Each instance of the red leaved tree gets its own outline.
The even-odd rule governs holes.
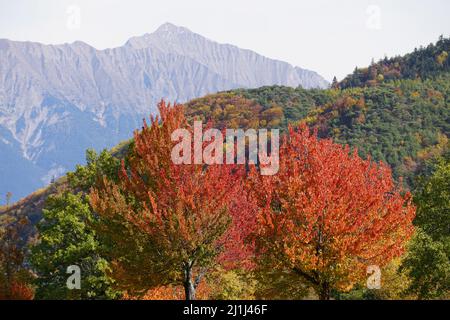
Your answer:
[[[183,285],[186,299],[195,299],[196,289],[206,272],[219,263],[230,266],[231,263],[244,262],[251,252],[243,242],[250,227],[254,225],[255,216],[253,207],[247,203],[246,193],[241,182],[245,168],[232,165],[173,164],[171,157],[172,148],[176,143],[171,141],[171,135],[176,129],[183,128],[192,134],[193,130],[185,119],[183,106],[175,104],[174,106],[167,105],[162,101],[159,105],[160,116],[152,119],[150,125],[144,124],[143,130],[134,134],[134,149],[127,162],[123,162],[118,183],[103,179],[91,193],[91,204],[102,220],[97,227],[100,236],[105,235],[111,245],[113,276],[120,286],[132,293],[136,291],[146,292],[149,288],[170,285]]]
[[[17,281],[13,281],[9,287],[9,289],[7,292],[2,290],[0,290],[0,300],[32,300],[34,297],[34,292],[30,285],[22,282]]]
[[[256,246],[259,261],[270,268],[288,271],[298,275],[315,289],[320,299],[329,299],[332,289],[347,290],[366,276],[366,268],[370,265],[382,266],[403,252],[405,244],[413,232],[412,221],[416,212],[408,193],[404,194],[395,186],[388,166],[361,159],[356,153],[329,140],[319,140],[315,134],[311,134],[305,125],[296,130],[291,127],[280,149],[280,168],[278,174],[271,176],[261,176],[254,169],[250,178],[249,187],[261,209],[258,218],[258,229],[256,233]]]
[[[0,300],[31,300],[34,296],[34,292],[30,284],[32,281],[32,276],[29,270],[24,267],[24,260],[26,247],[26,243],[21,234],[25,232],[25,228],[29,225],[29,221],[24,218],[0,228]]]

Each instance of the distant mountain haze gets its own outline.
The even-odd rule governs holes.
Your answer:
[[[142,119],[156,112],[155,105],[161,98],[181,102],[210,93],[237,88],[251,88],[274,84],[306,88],[323,88],[328,86],[328,82],[315,72],[295,67],[285,62],[270,59],[249,50],[245,50],[229,44],[220,44],[205,38],[185,28],[166,23],[150,34],[132,38],[124,46],[100,51],[80,41],[71,44],[53,45],[0,39],[0,197],[9,191],[13,193],[15,200],[48,183],[68,170],[72,170],[76,163],[84,163],[84,155],[87,148],[101,149],[110,147],[122,140],[130,138],[133,130],[142,126]]]

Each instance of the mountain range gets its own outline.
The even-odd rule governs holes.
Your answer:
[[[253,88],[269,85],[281,85],[308,88],[328,88],[328,82],[315,72],[292,66],[288,63],[268,58],[251,51],[227,44],[219,44],[185,28],[166,23],[152,33],[129,39],[122,47],[100,50],[80,41],[69,44],[53,45],[0,39],[0,160],[0,194],[12,193],[15,200],[48,183],[53,179],[74,168],[75,164],[83,162],[84,152],[87,148],[101,149],[110,147],[131,136],[133,130],[141,127],[143,118],[156,112],[155,105],[161,99],[182,102],[214,92],[238,88]]]

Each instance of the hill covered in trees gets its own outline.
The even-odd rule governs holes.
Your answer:
[[[420,169],[424,161],[444,152],[448,147],[448,138],[450,131],[450,110],[449,105],[450,83],[450,73],[440,75],[434,79],[398,80],[382,83],[375,87],[320,90],[305,90],[301,88],[293,88],[274,86],[248,90],[239,90],[221,93],[194,100],[186,104],[188,114],[203,119],[211,119],[220,126],[226,124],[230,127],[260,127],[279,128],[285,132],[289,124],[307,123],[311,127],[317,129],[321,137],[331,138],[335,141],[358,149],[361,156],[366,157],[370,155],[374,160],[388,163],[392,168],[396,178],[404,177],[408,186],[413,186],[415,172]]]
[[[450,62],[448,58],[450,51],[450,39],[441,36],[435,44],[431,43],[426,47],[415,48],[414,52],[402,56],[398,56],[391,58],[385,58],[376,63],[374,61],[368,68],[356,68],[353,73],[349,75],[339,83],[333,81],[333,86],[343,88],[356,87],[373,86],[386,81],[408,79],[425,79],[434,78],[442,74],[450,71]]]

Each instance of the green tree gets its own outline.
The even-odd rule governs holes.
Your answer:
[[[40,237],[39,243],[32,248],[31,262],[38,277],[36,281],[36,298],[41,299],[98,299],[113,298],[117,295],[111,288],[112,281],[107,277],[108,262],[99,255],[100,244],[90,226],[94,219],[88,203],[82,194],[71,194],[67,192],[62,194],[49,197],[46,208],[43,212],[43,219],[37,226]],[[67,273],[67,267],[75,265],[81,268],[81,289],[67,289],[66,280],[71,275]]]
[[[411,283],[407,291],[411,293],[417,294],[420,299],[433,298],[450,298],[450,162],[448,158],[444,158],[439,161],[435,167],[434,172],[429,179],[423,179],[421,187],[419,186],[415,201],[417,205],[417,217],[415,222],[421,229],[411,242],[408,254],[403,262],[402,267],[411,279]]]
[[[416,294],[419,299],[446,298],[450,298],[450,271],[449,248],[449,243],[444,243],[440,241],[434,241],[429,235],[424,232],[419,230],[411,242],[408,254],[404,260],[402,266],[402,270],[406,270],[408,275],[411,280],[411,283],[406,292]]]
[[[6,195],[6,206],[9,207],[10,201],[12,197],[12,193],[11,192],[7,192]]]
[[[96,222],[95,216],[89,204],[88,199],[85,194],[95,182],[97,178],[104,175],[113,180],[117,177],[120,162],[106,150],[98,154],[90,148],[86,153],[86,166],[78,165],[75,171],[68,173],[68,181],[70,188],[61,194],[52,196],[47,200],[46,207],[43,211],[43,218],[37,227],[40,237],[40,241],[32,250],[31,260],[38,277],[36,281],[37,286],[36,297],[46,299],[102,299],[118,297],[119,293],[112,288],[113,281],[107,276],[109,265],[104,256],[105,247],[98,239],[93,227]],[[69,290],[66,286],[66,281],[70,274],[65,273],[69,265],[78,265],[81,269],[81,290]],[[69,190],[77,190],[79,194],[72,194]]]
[[[79,190],[86,192],[93,186],[98,178],[104,175],[111,179],[116,180],[120,165],[120,161],[105,149],[98,155],[95,150],[89,148],[86,152],[86,166],[78,165],[76,166],[76,170],[67,174],[69,183],[72,189]]]
[[[428,234],[432,239],[437,241],[444,240],[450,236],[450,160],[448,159],[441,159],[435,166],[435,170],[431,177],[423,181],[423,186],[419,187],[419,191],[415,198],[418,208],[415,223],[422,228],[424,232]]]
[[[334,76],[332,81],[331,88],[335,89],[339,89],[339,83],[336,77],[337,76]]]

